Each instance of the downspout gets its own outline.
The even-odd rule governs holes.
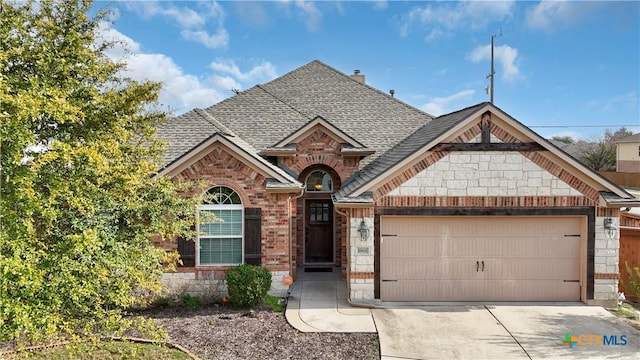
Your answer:
[[[345,247],[346,245],[347,267],[346,281],[347,291],[347,302],[350,303],[350,275],[349,277],[351,267],[350,266],[351,259],[350,238],[351,228],[350,219],[350,215],[348,210],[343,211],[345,212],[340,211],[338,207],[334,207],[336,213],[346,217],[346,242]]]
[[[293,253],[294,246],[292,240],[293,236],[292,235],[293,230],[292,217],[292,200],[294,201],[298,199],[303,196],[305,192],[303,186],[300,193],[293,196],[291,195],[288,196],[288,209],[289,231],[289,239],[290,245],[289,256],[290,276],[293,271],[292,263]]]

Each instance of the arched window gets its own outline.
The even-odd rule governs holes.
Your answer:
[[[200,205],[198,213],[198,265],[233,265],[242,263],[243,257],[243,236],[244,210],[240,196],[233,189],[223,186],[215,186],[208,190],[207,197],[204,204]]]
[[[306,190],[313,192],[333,192],[333,185],[331,176],[326,172],[320,170],[316,170],[309,175],[306,180]]]

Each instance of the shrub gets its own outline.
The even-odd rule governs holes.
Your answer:
[[[632,267],[627,263],[625,263],[626,269],[628,275],[627,280],[622,283],[624,289],[626,293],[632,297],[640,300],[640,267]]]
[[[264,267],[260,267],[247,264],[242,264],[228,269],[226,273],[226,280],[229,296],[229,301],[233,304],[240,307],[253,307],[261,303],[271,286],[271,281],[272,277],[270,271]]]
[[[194,309],[200,306],[201,302],[200,298],[191,295],[187,293],[182,296],[182,300],[184,304],[185,305],[190,308]]]

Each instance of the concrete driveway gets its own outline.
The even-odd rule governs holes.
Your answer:
[[[371,309],[379,336],[382,359],[390,360],[411,359],[607,359],[640,359],[640,332],[600,307],[585,306],[581,304],[569,305],[541,305],[537,304],[499,305],[474,305],[408,306],[385,304],[385,308]],[[574,341],[573,349],[563,342],[568,332]]]

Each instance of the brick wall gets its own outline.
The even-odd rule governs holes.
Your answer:
[[[309,167],[321,164],[332,168],[338,175],[341,181],[345,180],[358,170],[359,166],[359,157],[345,157],[340,153],[342,145],[336,141],[330,136],[318,128],[306,138],[296,144],[296,155],[278,158],[279,163],[299,175]]]
[[[213,148],[211,152],[174,177],[176,181],[188,179],[203,180],[208,187],[219,185],[226,186],[236,191],[241,198],[244,207],[262,208],[262,242],[261,246],[262,258],[262,264],[272,271],[277,272],[289,272],[289,256],[290,252],[289,241],[290,236],[289,221],[289,194],[279,194],[267,193],[265,190],[267,179],[257,171],[236,158],[221,144]],[[169,249],[176,249],[178,243],[174,241],[165,246]],[[214,270],[214,267],[201,267],[192,271],[203,270],[207,271]]]
[[[278,158],[279,165],[287,168],[298,176],[298,180],[304,183],[308,175],[315,170],[327,171],[333,178],[333,192],[338,191],[343,181],[352,176],[354,172],[358,170],[360,163],[360,157],[346,157],[341,154],[342,145],[321,129],[317,129],[296,144],[296,153],[292,156],[282,156]],[[303,197],[297,200],[296,211],[297,217],[295,223],[295,235],[296,239],[293,266],[301,266],[304,262],[304,209],[305,201],[310,198],[323,198],[322,194],[314,193],[306,193]],[[345,220],[342,216],[334,215],[334,253],[335,265],[341,266],[343,277],[346,276],[346,245],[342,242],[343,237]],[[331,194],[325,194],[324,198],[329,199]]]

